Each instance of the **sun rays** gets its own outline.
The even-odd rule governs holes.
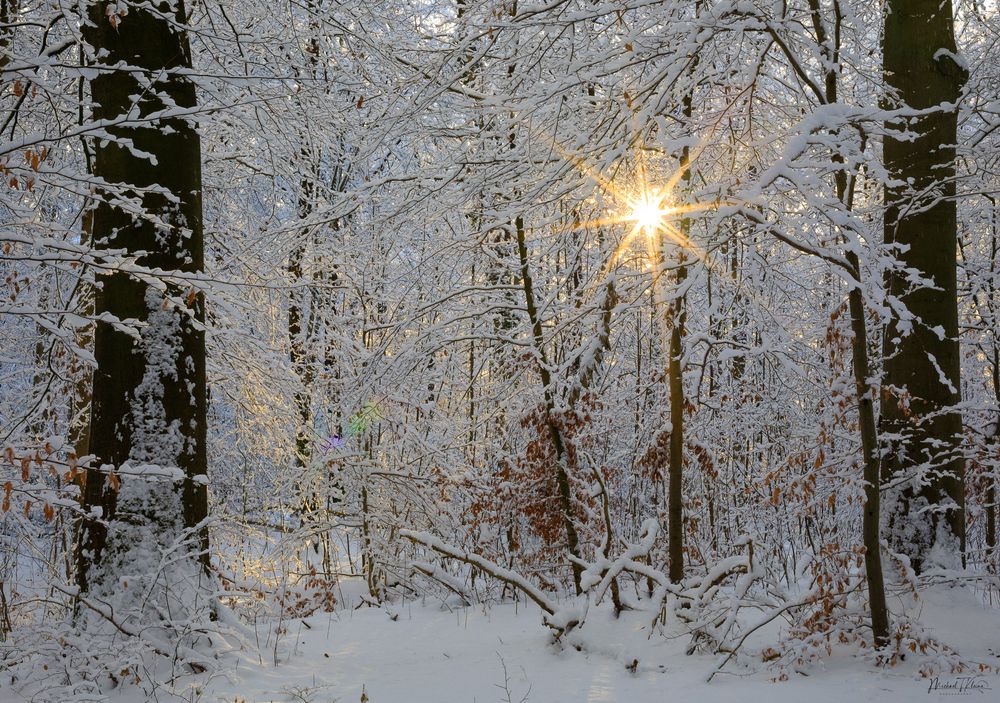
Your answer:
[[[667,157],[652,159],[641,149],[636,150],[634,158],[614,164],[612,177],[591,167],[580,157],[567,152],[554,139],[548,138],[548,144],[570,165],[593,182],[599,192],[611,199],[608,215],[588,220],[577,220],[554,231],[570,231],[625,226],[626,232],[603,267],[602,279],[636,243],[637,239],[644,238],[650,267],[663,257],[663,245],[672,245],[706,263],[707,253],[692,241],[688,233],[691,214],[717,209],[722,204],[719,200],[708,202],[682,202],[677,191],[689,170],[707,144],[708,138],[704,139],[691,150],[689,158],[684,159],[680,165],[669,171],[661,167],[669,161]]]
[[[676,189],[689,165],[685,164],[662,179],[663,185],[658,185],[656,180],[649,178],[650,168],[639,158],[633,175],[623,186],[597,181],[615,200],[619,213],[616,217],[590,222],[581,223],[581,227],[621,224],[628,226],[627,231],[607,263],[606,272],[616,265],[640,238],[644,238],[650,267],[654,268],[663,255],[663,246],[673,246],[701,260],[706,261],[706,252],[692,241],[688,233],[690,214],[718,208],[719,202],[678,203]]]

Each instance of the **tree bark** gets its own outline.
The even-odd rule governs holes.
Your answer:
[[[137,533],[161,546],[183,537],[184,530],[194,530],[191,561],[208,567],[206,420],[204,295],[178,282],[167,283],[165,292],[123,271],[98,275],[94,312],[101,318],[95,329],[95,353],[89,450],[98,459],[87,472],[82,506],[86,514],[77,543],[77,581],[81,592],[117,589],[116,565],[126,563],[152,544],[133,541]],[[114,122],[106,130],[112,138],[94,141],[93,175],[108,186],[98,191],[92,226],[95,245],[136,255],[138,265],[170,272],[196,273],[203,270],[202,199],[199,134],[191,122],[168,113],[196,107],[195,87],[182,71],[191,67],[190,47],[183,27],[187,19],[182,0],[129,6],[127,14],[108,16],[105,3],[91,3],[82,30],[96,75],[90,82],[94,119]],[[164,481],[140,474],[120,476],[122,468],[153,464],[181,469],[182,481]],[[139,320],[141,341],[106,322],[109,317]]]
[[[683,337],[686,318],[684,293],[680,289],[687,277],[684,249],[689,239],[691,228],[691,219],[685,216],[680,222],[679,230],[683,238],[678,249],[677,292],[671,307],[672,320],[668,351],[668,381],[670,396],[670,413],[671,429],[669,442],[667,511],[668,515],[668,536],[669,578],[672,583],[680,583],[684,575],[684,523],[683,500],[684,421],[683,354]],[[686,190],[690,190],[691,176],[691,155],[689,146],[683,146],[680,157],[681,182]],[[685,124],[689,126],[693,112],[693,90],[689,90],[683,97],[682,108]],[[692,59],[692,72],[698,64],[698,58],[696,54]]]
[[[884,497],[888,539],[893,550],[908,557],[913,568],[919,574],[935,549],[935,559],[965,553],[964,479],[965,469],[961,449],[962,419],[958,406],[960,399],[960,359],[957,304],[955,150],[957,126],[957,102],[967,74],[956,55],[951,0],[888,0],[885,23],[883,65],[889,100],[900,108],[929,111],[915,119],[889,121],[883,145],[885,165],[890,179],[885,188],[884,243],[901,247],[894,252],[901,264],[887,275],[887,290],[914,317],[911,330],[896,315],[887,328],[884,341],[885,370],[882,390],[883,480],[892,487]],[[909,272],[915,271],[930,283],[913,287]],[[905,128],[913,138],[893,137]]]
[[[670,397],[670,417],[671,425],[668,468],[668,538],[669,576],[671,583],[679,583],[684,577],[684,522],[683,507],[684,399],[682,358],[683,354],[682,343],[685,321],[684,296],[679,293],[672,305],[672,320],[669,344],[668,377]],[[678,271],[678,286],[686,279],[686,267],[682,264]]]
[[[870,383],[870,370],[867,349],[867,334],[863,298],[859,288],[853,287],[849,294],[849,304],[853,337],[852,345],[853,365],[863,456],[863,474],[865,482],[865,502],[862,526],[865,561],[874,643],[877,647],[883,647],[889,643],[889,624],[881,559],[880,522],[880,464],[878,454],[878,436],[874,411],[873,397],[874,388]],[[857,271],[860,280],[859,262],[855,253],[848,252],[848,260]]]

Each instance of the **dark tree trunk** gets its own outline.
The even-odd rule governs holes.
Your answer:
[[[310,241],[313,237],[312,227],[306,226],[299,232],[301,240],[289,255],[288,272],[293,288],[289,296],[288,327],[290,362],[300,384],[294,399],[298,417],[295,464],[300,469],[307,468],[311,458],[312,408],[315,357],[312,351],[315,335],[311,334],[316,325],[315,291],[308,283],[304,268]],[[314,211],[319,177],[319,160],[309,142],[308,132],[301,133],[302,145],[299,150],[301,176],[298,203],[298,217],[304,223]],[[316,81],[319,49],[316,23],[310,22],[311,36],[308,43],[307,80]],[[314,509],[314,499],[307,496],[305,509],[307,513]],[[306,6],[310,13],[316,12],[311,1]]]
[[[669,578],[672,583],[679,583],[684,577],[684,526],[683,493],[684,421],[685,402],[683,389],[682,344],[685,323],[684,296],[679,294],[671,306],[672,321],[669,342],[668,378],[670,397],[670,419],[671,425],[668,468],[668,536]],[[686,277],[686,267],[682,264],[678,271],[678,286],[682,285]]]
[[[863,475],[865,482],[865,503],[862,526],[865,551],[865,561],[874,643],[877,647],[885,647],[889,642],[889,623],[881,558],[880,525],[880,484],[878,450],[878,434],[875,419],[873,399],[874,389],[870,383],[870,372],[867,347],[868,340],[862,292],[856,287],[849,292],[849,304],[853,337],[852,346],[852,356],[863,457]],[[855,252],[848,252],[848,259],[857,272],[860,282],[860,266]]]
[[[205,338],[199,324],[204,320],[204,296],[183,284],[169,282],[164,291],[122,271],[98,275],[95,308],[96,315],[141,321],[141,342],[105,321],[97,323],[89,450],[97,459],[87,472],[82,506],[90,515],[79,532],[77,581],[82,592],[117,588],[116,564],[126,563],[128,554],[151,546],[133,541],[137,530],[164,545],[182,537],[184,529],[196,528],[191,550],[203,567],[208,565],[207,498]],[[195,85],[175,71],[191,67],[190,48],[182,26],[187,20],[182,0],[142,6],[131,5],[126,15],[109,17],[104,3],[90,3],[83,33],[97,74],[90,82],[94,119],[117,121],[106,129],[113,139],[94,141],[93,176],[110,185],[99,193],[92,224],[95,246],[138,254],[139,265],[171,272],[197,273],[204,268],[199,134],[188,120],[155,113],[196,107]],[[134,475],[137,467],[149,464],[179,468],[184,478],[174,481]],[[126,123],[128,113],[146,118]],[[105,67],[128,64],[132,71]]]
[[[307,302],[312,296],[303,276],[303,266],[306,248],[304,243],[295,248],[289,256],[288,273],[293,289],[290,294],[288,314],[289,357],[292,368],[299,380],[299,386],[294,395],[297,417],[297,423],[295,435],[295,465],[300,471],[309,464],[311,450],[312,404],[312,360],[307,347],[307,334],[305,328],[309,323],[306,319],[306,311],[311,307]]]
[[[960,356],[958,334],[956,252],[955,157],[957,102],[967,73],[956,61],[951,0],[888,0],[884,38],[884,68],[888,97],[893,106],[932,111],[903,125],[903,119],[886,125],[894,134],[906,127],[916,138],[899,140],[889,135],[884,139],[884,163],[892,180],[885,188],[884,242],[907,248],[896,253],[901,265],[887,276],[887,289],[914,317],[909,334],[896,316],[885,333],[885,371],[882,391],[883,479],[887,486],[884,501],[887,534],[892,550],[907,556],[919,574],[936,545],[941,555],[964,553],[964,461],[961,451],[962,417],[957,406],[960,400]],[[932,284],[914,286],[907,271],[915,270]]]
[[[988,569],[994,573],[996,569],[995,557],[996,553],[997,499],[995,468],[987,475],[986,508],[985,514],[986,524],[986,540]],[[1000,421],[998,421],[994,438],[994,446],[1000,448]],[[996,364],[996,353],[993,360]]]
[[[566,447],[556,412],[555,388],[549,370],[549,364],[545,351],[542,324],[538,313],[528,258],[525,230],[523,219],[519,216],[514,223],[521,274],[521,282],[525,297],[525,304],[531,326],[533,343],[539,358],[539,371],[542,381],[547,429],[556,455],[555,473],[564,530],[566,535],[567,549],[573,560],[571,566],[576,594],[582,593],[582,577],[583,569],[579,562],[580,557],[579,536],[574,522],[572,489],[567,467]]]
[[[691,218],[684,217],[680,222],[679,231],[684,239],[678,248],[677,296],[671,305],[671,326],[668,350],[668,380],[670,399],[670,416],[671,426],[668,462],[668,493],[667,497],[669,578],[672,583],[680,583],[684,575],[684,521],[683,498],[684,424],[685,401],[683,383],[683,338],[686,319],[685,296],[681,289],[687,276],[684,249],[690,236]],[[681,182],[685,190],[690,190],[691,178],[691,155],[689,146],[684,146],[680,156]],[[682,112],[686,124],[690,123],[693,112],[693,92],[689,90],[684,96],[682,102]],[[692,56],[692,72],[698,63],[698,56]]]

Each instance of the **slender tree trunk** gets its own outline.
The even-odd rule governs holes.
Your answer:
[[[995,468],[998,464],[994,463],[994,467],[987,477],[988,484],[986,494],[986,529],[987,561],[989,570],[994,573],[996,569],[995,557],[996,553],[997,502],[997,497]],[[994,438],[994,445],[1000,449],[1000,421],[998,421]]]
[[[870,368],[867,351],[867,335],[863,297],[859,288],[853,287],[849,294],[849,305],[853,335],[852,348],[854,376],[862,444],[865,503],[862,528],[865,559],[874,642],[877,647],[883,647],[889,643],[889,625],[881,557],[880,528],[880,464],[878,454],[878,439],[873,400],[874,387],[870,383]],[[852,266],[859,269],[857,256],[852,251],[847,255]]]
[[[307,226],[299,232],[300,241],[290,254],[287,269],[293,288],[289,297],[288,320],[289,354],[291,365],[300,383],[294,398],[297,415],[295,465],[300,469],[307,468],[311,457],[312,406],[315,354],[313,350],[315,339],[316,316],[315,291],[307,282],[304,267],[313,229]],[[315,209],[319,169],[318,159],[309,143],[308,132],[303,129],[299,151],[300,176],[297,215],[304,223]],[[306,80],[316,81],[319,50],[318,29],[315,21],[310,21],[310,35],[306,49],[307,57]],[[314,501],[307,488],[304,508],[307,514],[312,511]],[[306,11],[316,13],[315,2],[306,1]]]
[[[960,399],[960,354],[958,332],[956,250],[957,230],[955,195],[955,145],[957,138],[957,104],[967,73],[956,60],[951,0],[888,0],[883,43],[885,80],[890,99],[897,107],[930,111],[916,119],[891,121],[883,145],[885,165],[891,180],[885,190],[884,241],[902,247],[895,251],[901,265],[887,275],[887,290],[915,319],[902,324],[897,316],[887,327],[884,342],[885,369],[882,392],[883,478],[893,488],[885,494],[887,535],[893,550],[908,557],[914,570],[920,573],[935,547],[936,559],[965,553],[964,484],[965,467],[962,452],[962,419],[958,406]],[[913,270],[929,282],[916,288],[911,282]],[[914,138],[893,138],[904,126]]]
[[[1000,255],[1000,231],[996,200],[990,198],[991,210],[990,275],[987,279],[986,305],[980,306],[975,295],[971,296],[980,317],[992,325],[991,336],[992,351],[991,358],[991,379],[998,410],[1000,410],[1000,320],[998,320],[998,300],[996,282],[998,255]],[[987,564],[991,572],[995,573],[997,567],[996,560],[997,494],[997,471],[1000,466],[1000,417],[994,427],[994,459],[986,477],[987,484],[985,517],[986,527]],[[983,318],[983,306],[988,312],[988,317]]]
[[[77,579],[81,592],[96,591],[111,597],[120,591],[119,568],[182,539],[185,530],[193,530],[189,572],[195,575],[208,565],[207,496],[205,341],[201,323],[204,319],[204,295],[173,281],[163,291],[122,271],[98,276],[95,309],[96,315],[141,322],[141,341],[102,320],[95,328],[95,355],[89,449],[98,459],[86,474],[83,508],[87,514],[78,537]],[[149,117],[161,111],[183,110],[197,106],[194,84],[175,70],[191,68],[190,48],[183,26],[187,19],[182,0],[130,6],[128,14],[108,16],[105,3],[91,3],[83,30],[95,76],[90,82],[94,119],[124,121],[130,112],[147,117],[148,121],[107,127],[112,139],[94,141],[93,175],[111,186],[99,192],[93,220],[94,245],[137,254],[138,264],[154,269],[195,273],[204,269],[199,134],[191,123],[179,117]],[[180,468],[180,481],[157,479],[142,473],[147,465]],[[117,205],[126,197],[142,208],[143,216]],[[111,68],[127,63],[133,70]]]
[[[684,239],[678,248],[677,292],[672,305],[672,320],[668,354],[668,382],[670,394],[670,419],[671,425],[668,466],[668,537],[669,577],[672,583],[679,583],[684,577],[684,523],[683,500],[684,424],[685,403],[683,381],[683,337],[686,318],[685,307],[685,295],[681,289],[687,276],[684,249],[690,237],[691,221],[687,216],[680,221],[679,231]],[[686,191],[690,191],[691,177],[691,155],[689,146],[683,146],[680,157],[681,181]],[[693,112],[693,88],[682,97],[682,110],[685,126],[689,126]],[[691,59],[691,73],[698,66],[699,58],[695,54]],[[700,11],[700,1],[694,8],[697,15]]]
[[[572,492],[567,467],[566,449],[562,432],[555,414],[555,392],[548,366],[548,360],[545,351],[541,321],[538,315],[530,269],[523,220],[518,216],[514,224],[521,271],[521,278],[534,346],[539,358],[539,370],[542,381],[546,416],[546,423],[557,459],[555,469],[561,509],[568,550],[571,556],[576,558],[572,564],[573,579],[577,594],[582,593],[581,580],[583,570],[578,561],[580,557],[579,544],[579,537],[574,523],[572,505]]]
[[[682,343],[685,321],[684,296],[679,294],[673,303],[671,330],[669,344],[668,377],[670,396],[670,417],[671,427],[669,447],[668,476],[668,537],[669,577],[672,583],[679,583],[684,575],[683,463],[684,445],[684,397],[682,360],[683,354]],[[686,277],[686,267],[682,264],[678,271],[678,285],[682,285]]]
[[[304,288],[303,267],[306,247],[304,243],[296,247],[289,256],[288,274],[294,288],[290,295],[288,316],[289,359],[293,370],[299,380],[299,386],[296,390],[294,396],[296,411],[295,450],[294,464],[299,470],[304,469],[309,463],[311,440],[310,429],[312,425],[311,400],[312,365],[306,342],[307,335],[304,328],[307,324],[306,315],[308,308],[305,301],[310,295],[309,289]]]
[[[865,504],[862,522],[862,539],[865,550],[865,565],[874,643],[876,647],[883,647],[889,643],[889,615],[886,602],[881,555],[880,525],[881,525],[879,444],[868,350],[869,343],[863,294],[861,289],[862,273],[860,262],[856,252],[848,251],[845,255],[857,281],[848,294],[849,313],[852,333],[852,363],[863,458],[863,476],[865,483]],[[811,17],[818,44],[823,47],[828,68],[825,74],[824,88],[827,104],[834,104],[838,101],[842,13],[838,0],[833,1],[833,29],[831,38],[822,16],[819,0],[810,0]],[[856,181],[854,177],[849,178],[846,170],[839,170],[835,176],[836,197],[848,211],[853,210]],[[836,163],[843,164],[842,156],[838,153],[833,156]]]

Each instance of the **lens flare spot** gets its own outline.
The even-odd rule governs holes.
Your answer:
[[[671,209],[665,203],[665,199],[662,194],[654,190],[647,190],[629,202],[630,210],[629,219],[635,222],[636,226],[648,235],[652,235],[662,228],[671,213]]]

